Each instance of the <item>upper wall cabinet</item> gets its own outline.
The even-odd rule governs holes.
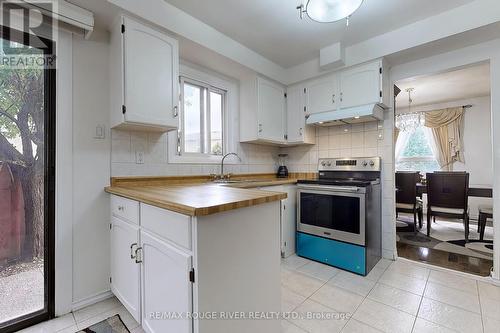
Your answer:
[[[381,62],[377,61],[340,72],[340,83],[339,87],[340,91],[340,108],[346,108],[369,104],[382,103],[383,92],[382,81],[382,71],[383,71]]]
[[[310,81],[306,84],[307,93],[306,98],[307,114],[313,114],[343,109],[370,104],[379,104],[384,107],[390,106],[390,102],[388,84],[389,80],[384,70],[384,64],[383,60],[378,60],[372,62],[337,72],[321,78]]]
[[[287,104],[287,110],[286,114],[287,118],[287,142],[290,144],[315,144],[315,130],[314,126],[306,125],[306,94],[307,88],[303,85],[295,85],[287,88],[287,96],[286,100]]]
[[[155,29],[126,17],[121,17],[114,25],[111,38],[111,127],[134,130],[165,131],[176,129],[178,125],[178,84],[179,68],[178,41]]]
[[[286,118],[285,113],[286,108],[285,95],[285,88],[282,86],[269,80],[259,77],[255,77],[241,81],[240,104],[240,142],[259,142],[281,144],[285,143],[286,139],[285,130],[285,122]]]
[[[312,81],[307,84],[306,89],[307,93],[306,96],[306,100],[307,112],[311,114],[325,112],[337,109],[339,104],[338,91],[337,77],[333,76],[328,76],[328,77],[317,80]]]

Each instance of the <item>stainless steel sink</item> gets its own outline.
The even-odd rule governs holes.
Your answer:
[[[247,179],[243,180],[231,179],[216,179],[218,180],[214,180],[211,182],[218,184],[226,184],[245,183],[250,183],[257,182],[261,182],[264,180],[257,180]]]

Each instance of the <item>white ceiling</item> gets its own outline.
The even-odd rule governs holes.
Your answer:
[[[490,95],[490,70],[489,63],[483,63],[481,64],[443,73],[427,76],[413,78],[397,82],[396,85],[401,89],[401,93],[397,97],[396,102],[397,108],[408,108],[408,94],[405,90],[411,87],[416,89],[412,93],[412,97],[413,101],[412,106],[436,104],[477,97]]]
[[[306,18],[300,21],[296,7],[303,0],[203,0],[164,0],[175,6],[200,20],[285,68],[301,64],[318,56],[320,48],[327,46],[340,41],[348,46],[406,25],[468,3],[473,0],[365,0],[359,10],[354,13],[347,29],[343,20],[335,23],[323,24],[317,23]]]

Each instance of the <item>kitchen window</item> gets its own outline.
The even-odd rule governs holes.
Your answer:
[[[224,151],[225,136],[224,129],[224,122],[226,106],[226,90],[186,77],[181,77],[180,82],[181,95],[180,100],[181,109],[180,116],[180,124],[177,141],[177,154],[183,156],[200,156],[207,155],[218,156],[223,155]]]

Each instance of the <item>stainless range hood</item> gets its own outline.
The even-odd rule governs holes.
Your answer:
[[[361,106],[336,110],[312,114],[307,118],[306,123],[322,126],[333,126],[338,125],[351,124],[374,121],[383,120],[383,114],[384,110],[379,104],[370,104]]]

